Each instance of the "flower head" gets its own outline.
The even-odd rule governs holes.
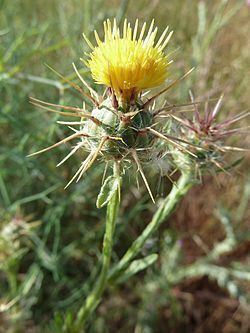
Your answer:
[[[243,112],[237,115],[227,119],[221,122],[216,121],[216,118],[220,110],[222,103],[223,96],[221,96],[216,104],[212,109],[209,105],[207,102],[205,109],[204,115],[203,117],[197,106],[195,106],[196,109],[194,115],[193,120],[186,119],[181,122],[190,132],[189,137],[195,136],[196,140],[203,141],[207,144],[212,144],[224,139],[232,134],[236,134],[242,132],[243,128],[228,129],[229,126],[242,119],[249,115],[249,112]]]
[[[95,48],[85,36],[85,38],[92,50],[86,63],[90,70],[95,81],[99,84],[103,84],[111,88],[118,100],[127,101],[137,96],[137,94],[143,90],[161,85],[168,75],[168,67],[170,63],[167,56],[164,54],[164,50],[172,34],[172,31],[167,35],[168,28],[167,27],[157,42],[155,42],[157,33],[157,29],[154,25],[153,20],[145,36],[146,26],[145,22],[139,34],[138,31],[138,21],[137,19],[133,30],[125,18],[122,34],[114,19],[113,28],[110,20],[104,21],[104,42],[100,38],[95,30],[95,36],[97,44]]]
[[[231,136],[235,137],[238,134],[249,133],[249,126],[234,128],[229,127],[244,118],[248,117],[250,114],[249,112],[242,112],[235,116],[226,119],[222,121],[217,120],[222,103],[223,96],[221,96],[213,107],[206,101],[204,112],[201,112],[198,107],[201,102],[195,102],[192,95],[191,97],[195,110],[193,119],[181,118],[175,115],[172,115],[173,119],[177,121],[181,125],[180,130],[183,138],[189,138],[189,143],[194,145],[194,147],[190,147],[189,152],[193,152],[194,156],[188,155],[178,151],[175,153],[176,161],[182,168],[199,170],[199,172],[203,172],[212,171],[215,166],[215,171],[224,171],[231,167],[226,158],[226,152],[231,151],[237,151],[235,152],[246,151],[243,147],[227,146],[226,139]],[[232,164],[234,167],[235,161]]]

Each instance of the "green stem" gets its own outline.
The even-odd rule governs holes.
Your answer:
[[[120,200],[120,188],[119,185],[109,202],[107,207],[106,224],[106,228],[103,242],[102,265],[102,269],[100,275],[94,288],[87,298],[85,303],[79,311],[77,315],[76,322],[77,333],[83,328],[86,321],[96,308],[100,302],[101,298],[106,286],[108,277],[108,273],[112,252],[113,240],[113,236],[118,213]],[[115,163],[114,168],[114,176],[120,179],[119,172],[118,164]]]
[[[141,235],[135,240],[120,261],[115,266],[111,271],[109,275],[109,281],[113,281],[117,279],[129,265],[132,259],[139,253],[146,241],[159,227],[174,211],[178,203],[192,186],[195,182],[191,174],[189,173],[183,173],[177,183],[172,189],[168,196],[162,201],[159,207],[155,213],[151,221],[143,231]]]

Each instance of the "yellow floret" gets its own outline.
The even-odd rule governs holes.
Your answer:
[[[140,34],[137,37],[138,27],[138,21],[137,19],[133,30],[125,18],[123,28],[123,32],[121,35],[115,20],[112,27],[110,20],[104,21],[104,41],[101,41],[96,31],[95,34],[97,45],[95,48],[85,36],[85,38],[92,51],[89,55],[90,59],[86,62],[96,83],[105,85],[112,88],[118,99],[127,100],[136,95],[143,90],[161,85],[165,80],[168,74],[168,67],[170,62],[163,51],[173,33],[171,32],[167,35],[168,28],[166,28],[156,44],[155,41],[157,30],[153,20],[145,37],[146,23],[143,24]]]

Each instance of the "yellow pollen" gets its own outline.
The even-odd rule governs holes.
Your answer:
[[[104,21],[104,41],[101,40],[97,32],[94,32],[97,45],[96,47],[84,36],[92,51],[89,55],[90,59],[86,60],[86,65],[90,68],[92,76],[96,83],[105,85],[112,88],[118,99],[129,100],[131,96],[135,96],[144,89],[152,88],[160,85],[164,82],[168,75],[168,67],[170,62],[164,53],[164,49],[170,39],[172,32],[167,35],[168,28],[166,28],[156,44],[155,42],[157,29],[154,25],[154,19],[152,22],[146,34],[146,23],[144,23],[140,32],[138,32],[138,21],[137,19],[133,30],[130,24],[125,18],[122,33],[121,33],[114,19],[113,28],[110,20]]]

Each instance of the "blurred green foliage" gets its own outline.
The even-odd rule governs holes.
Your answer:
[[[79,60],[87,48],[80,33],[84,32],[93,39],[93,29],[99,29],[104,18],[116,16],[119,22],[126,16],[133,22],[137,17],[148,22],[154,17],[161,30],[168,24],[175,32],[170,46],[175,62],[172,68],[172,76],[176,77],[192,66],[196,66],[195,74],[167,96],[168,101],[179,103],[187,100],[190,87],[199,99],[217,96],[223,91],[226,95],[224,108],[227,114],[246,109],[249,95],[249,77],[245,74],[249,64],[249,9],[243,1],[216,1],[210,2],[190,0],[186,1],[138,1],[64,0],[25,1],[0,0],[0,110],[1,141],[0,152],[0,292],[1,296],[0,313],[0,332],[68,332],[76,311],[88,293],[98,274],[101,246],[104,227],[104,210],[97,210],[95,204],[102,178],[103,165],[96,165],[80,183],[74,184],[65,191],[63,187],[73,174],[82,159],[80,152],[57,170],[56,165],[68,152],[70,146],[66,144],[57,149],[33,158],[26,158],[28,154],[63,138],[69,132],[56,123],[58,117],[35,108],[29,104],[28,97],[32,96],[56,103],[77,106],[82,105],[82,98],[44,65],[50,65],[69,79],[77,82],[71,63],[75,62],[84,78],[94,86],[86,69]],[[183,254],[178,240],[183,235],[173,227],[157,235],[148,242],[142,252],[146,262],[134,262],[121,283],[111,287],[111,294],[107,293],[97,315],[92,320],[87,332],[166,332],[159,318],[159,308],[170,307],[172,316],[164,327],[179,327],[176,323],[181,317],[181,306],[171,290],[184,279],[207,274],[242,302],[247,302],[247,295],[243,293],[237,283],[238,279],[249,280],[249,272],[243,264],[235,261],[230,267],[221,266],[217,261],[224,253],[232,251],[239,243],[249,240],[249,232],[245,231],[244,222],[248,218],[249,186],[245,176],[240,182],[236,176],[237,190],[244,195],[235,197],[235,193],[230,193],[237,211],[220,209],[214,223],[222,222],[226,231],[226,238],[189,266],[184,266]],[[123,190],[124,202],[117,230],[114,261],[123,254],[148,221],[148,215],[154,208],[142,186],[139,191],[128,178]],[[163,192],[168,191],[171,185],[167,179],[162,179]],[[127,280],[131,276],[145,268],[151,263],[151,268]],[[152,175],[152,183],[156,192],[158,179]],[[231,229],[235,222],[237,231],[237,237]],[[247,162],[241,171],[246,175]],[[159,253],[158,260],[154,253]]]

